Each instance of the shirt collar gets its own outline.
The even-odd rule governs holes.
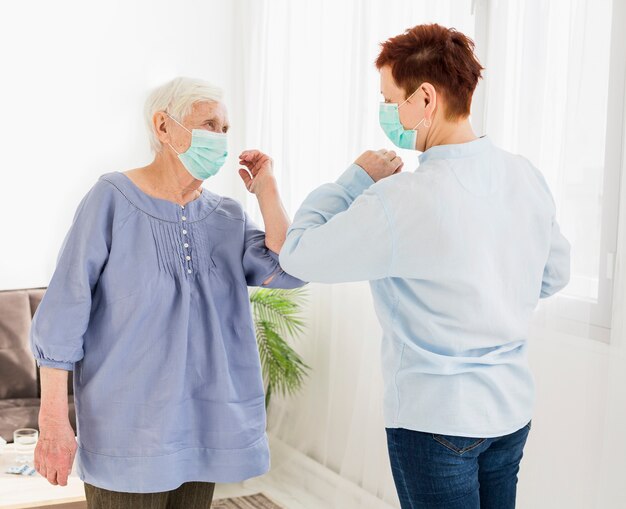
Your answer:
[[[103,175],[99,178],[109,181],[137,208],[151,216],[164,221],[175,222],[185,221],[189,223],[201,220],[214,211],[221,201],[219,196],[203,188],[200,196],[183,206],[173,202],[148,195],[137,186],[128,176],[121,172],[111,172]]]
[[[469,142],[457,144],[450,144],[434,146],[419,155],[420,165],[429,160],[462,158],[472,156],[482,152],[492,145],[491,141],[485,134],[475,140]]]

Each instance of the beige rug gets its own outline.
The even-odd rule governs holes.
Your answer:
[[[270,500],[264,495],[260,493],[254,495],[216,500],[214,500],[211,506],[211,509],[283,509],[283,508]]]

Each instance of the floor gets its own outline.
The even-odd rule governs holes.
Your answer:
[[[395,509],[367,492],[282,442],[271,438],[272,464],[271,471],[266,475],[240,483],[229,485],[217,485],[216,490],[216,498],[262,492],[286,509]]]

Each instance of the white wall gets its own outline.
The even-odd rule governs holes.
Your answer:
[[[608,367],[611,350],[607,345],[588,340],[565,336],[555,333],[534,334],[531,338],[530,362],[537,386],[537,402],[532,427],[521,468],[519,491],[519,508],[570,509],[617,509],[621,507],[613,496],[610,503],[598,504],[603,462],[603,447],[606,442],[604,429],[607,413]]]
[[[233,14],[234,3],[215,0],[169,2],[164,0],[148,0],[92,2],[63,0],[58,2],[4,2],[0,19],[0,45],[3,49],[0,88],[2,111],[0,130],[3,158],[0,176],[0,289],[47,286],[53,271],[57,253],[79,201],[101,174],[112,171],[122,171],[147,164],[151,159],[142,117],[143,102],[150,89],[178,75],[201,77],[225,87],[227,105],[236,111],[233,93],[236,67],[231,62],[236,37]],[[241,193],[232,155],[219,175],[206,183],[207,187],[224,194]],[[234,119],[230,150],[234,154],[243,148],[238,144],[239,128]]]

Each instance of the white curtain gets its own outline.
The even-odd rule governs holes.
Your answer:
[[[490,23],[485,41],[486,55],[484,59],[486,94],[484,121],[486,131],[501,148],[526,156],[545,175],[554,195],[561,229],[572,244],[572,275],[570,283],[563,293],[568,299],[556,298],[542,305],[543,321],[568,317],[571,331],[581,337],[593,337],[593,326],[610,327],[611,270],[608,252],[615,253],[617,206],[611,207],[611,192],[617,191],[617,180],[605,190],[605,175],[616,175],[612,168],[619,164],[619,147],[607,146],[607,130],[613,129],[608,116],[611,45],[612,0],[528,0],[517,2],[491,0],[488,5]]]
[[[309,191],[323,183],[334,180],[364,149],[392,148],[378,126],[378,104],[381,100],[378,72],[373,65],[381,42],[419,23],[436,22],[455,27],[472,37],[474,26],[470,1],[324,0],[313,2],[301,0],[250,0],[242,3],[240,13],[244,77],[241,92],[246,145],[260,148],[272,156],[286,207],[292,215]],[[270,432],[383,500],[378,507],[398,505],[389,465],[382,413],[382,382],[379,353],[381,332],[374,313],[368,285],[363,283],[347,285],[311,285],[307,313],[308,331],[297,346],[313,369],[303,391],[294,397],[284,399],[276,398],[270,410]],[[312,490],[334,490],[323,497],[342,509],[374,507],[368,498],[354,505],[353,496],[328,486],[315,486],[312,478]],[[408,171],[417,167],[417,155],[411,151],[401,151]],[[249,211],[258,214],[253,199]]]
[[[619,489],[605,482],[607,475],[616,480],[615,472],[625,473],[623,458],[626,441],[617,431],[618,410],[624,406],[624,328],[614,317],[623,320],[624,274],[611,275],[609,252],[616,250],[617,210],[622,137],[614,144],[609,136],[621,129],[621,120],[612,116],[622,113],[624,90],[624,67],[616,68],[611,45],[616,29],[623,34],[625,18],[614,13],[612,5],[624,4],[619,0],[528,0],[520,1],[490,0],[488,4],[489,26],[485,39],[485,130],[500,147],[529,158],[546,177],[555,198],[560,226],[572,245],[572,279],[562,295],[543,301],[537,310],[530,338],[530,363],[536,382],[537,399],[532,430],[521,469],[519,489],[519,507],[561,509],[616,509],[624,505],[616,500]],[[613,284],[618,298],[621,291],[621,307],[610,305]],[[606,451],[620,450],[621,464],[609,455]],[[611,85],[617,77],[618,87]],[[612,86],[617,96],[611,96]]]

